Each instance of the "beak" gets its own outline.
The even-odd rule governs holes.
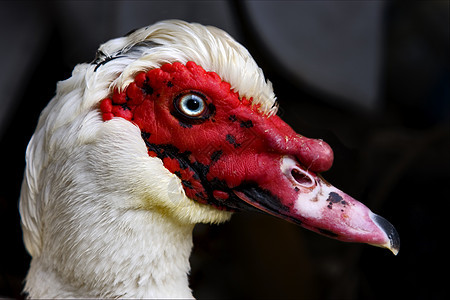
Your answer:
[[[321,177],[300,166],[296,160],[289,156],[282,156],[280,163],[281,178],[273,187],[267,186],[243,186],[234,190],[234,194],[243,201],[259,210],[302,226],[323,235],[343,241],[364,243],[389,249],[395,256],[398,252],[400,245],[399,235],[393,226],[386,219],[373,213],[364,205],[328,183]]]

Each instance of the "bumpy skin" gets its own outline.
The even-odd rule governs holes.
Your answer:
[[[399,245],[398,235],[391,224],[351,197],[327,183],[316,173],[328,170],[333,163],[333,153],[329,145],[321,140],[311,139],[299,135],[276,115],[265,115],[251,99],[242,98],[214,72],[207,72],[200,66],[191,61],[185,65],[175,62],[136,75],[134,81],[121,92],[115,91],[112,96],[101,101],[100,107],[105,121],[117,116],[126,119],[138,126],[150,156],[161,158],[165,168],[180,178],[186,195],[197,202],[211,205],[222,210],[251,210],[262,211],[300,225],[321,234],[344,241],[363,242],[388,248],[397,253]],[[180,107],[180,102],[186,95],[198,97],[204,101],[204,107],[198,115],[190,116]]]
[[[279,155],[291,155],[297,158],[302,165],[314,172],[321,172],[330,168],[333,160],[333,154],[331,148],[321,140],[308,139],[297,134],[277,116],[265,116],[258,109],[258,105],[253,105],[252,99],[241,99],[235,91],[214,72],[206,72],[201,66],[189,61],[186,65],[180,63],[166,64],[159,68],[137,74],[133,82],[122,92],[116,91],[111,97],[102,101],[101,108],[104,120],[108,120],[115,116],[124,118],[134,123],[141,129],[142,135],[151,156],[156,156],[163,160],[164,166],[181,179],[187,196],[199,202],[211,204],[221,209],[233,209],[248,205],[237,200],[233,190],[241,190],[249,187],[258,188],[262,193],[271,194],[271,198],[276,200],[283,199],[283,206],[292,204],[298,191],[283,178],[270,172],[279,172]],[[207,109],[200,118],[188,118],[179,112],[173,100],[188,92],[198,93],[207,100]]]

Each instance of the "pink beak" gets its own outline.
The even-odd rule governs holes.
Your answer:
[[[268,205],[264,202],[256,201],[259,197],[255,195],[256,191],[247,190],[233,191],[239,198],[252,206],[269,214],[282,218],[323,235],[343,241],[365,243],[389,249],[396,255],[399,250],[400,244],[399,235],[393,226],[385,219],[373,213],[364,205],[328,183],[324,179],[300,166],[296,160],[289,156],[282,156],[280,164],[281,172],[297,192],[294,201],[285,202],[281,201],[278,206]]]

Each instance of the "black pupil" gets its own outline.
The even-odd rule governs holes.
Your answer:
[[[200,105],[199,101],[196,99],[189,99],[186,104],[186,107],[190,110],[194,111],[199,109]]]

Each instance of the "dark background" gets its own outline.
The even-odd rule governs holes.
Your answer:
[[[217,26],[226,30],[248,48],[273,84],[280,103],[280,115],[298,132],[309,137],[325,139],[335,151],[335,163],[331,170],[322,175],[329,181],[393,223],[401,236],[401,252],[395,257],[389,251],[365,245],[343,243],[329,239],[269,216],[244,213],[236,214],[229,223],[218,226],[198,225],[194,233],[194,250],[192,256],[191,286],[197,298],[298,299],[442,299],[446,293],[446,246],[450,176],[449,71],[449,1],[443,1],[300,1],[258,2],[236,1],[182,1],[6,2],[0,3],[0,171],[0,296],[19,298],[30,259],[23,246],[17,204],[23,172],[25,148],[34,130],[40,112],[54,95],[56,82],[68,78],[76,63],[91,61],[99,44],[129,31],[167,18],[179,18]]]

